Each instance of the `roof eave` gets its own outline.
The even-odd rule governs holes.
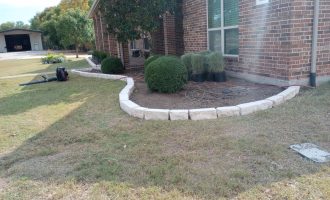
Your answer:
[[[9,29],[1,31],[0,32],[0,33],[4,33],[14,31],[25,31],[30,32],[43,33],[42,31],[38,30],[27,29],[17,28],[12,28],[14,29]]]
[[[95,0],[93,3],[93,4],[89,12],[88,17],[91,18],[93,17],[93,13],[94,13],[96,8],[97,8],[98,5],[100,0]]]

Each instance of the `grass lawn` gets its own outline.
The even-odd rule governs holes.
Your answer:
[[[304,91],[300,96],[277,108],[247,116],[227,118],[219,120],[174,122],[144,121],[130,117],[119,109],[118,93],[125,86],[122,82],[72,76],[68,82],[59,83],[55,82],[27,87],[17,87],[18,83],[30,81],[33,77],[16,79],[0,80],[0,199],[215,199],[224,198],[247,199],[330,199],[330,164],[317,164],[307,160],[288,149],[289,144],[311,142],[330,150],[330,83],[324,85],[315,90]]]
[[[31,73],[55,72],[56,68],[59,66],[64,66],[68,69],[77,68],[84,68],[89,66],[87,62],[86,62],[84,58],[69,58],[67,62],[58,64],[43,64],[41,63],[41,59],[34,59],[12,60],[4,60],[0,61],[0,77],[9,76],[19,75]]]

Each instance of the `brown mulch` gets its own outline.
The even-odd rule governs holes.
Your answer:
[[[166,109],[181,109],[202,108],[231,106],[254,101],[261,100],[280,93],[283,89],[279,87],[275,86],[252,83],[241,79],[231,78],[226,82],[222,83],[210,82],[205,82],[201,83],[191,82],[184,86],[183,90],[173,94],[164,94],[150,91],[144,81],[144,77],[142,72],[137,71],[133,72],[128,72],[127,75],[133,77],[135,81],[135,90],[131,97],[131,100],[144,107]]]
[[[212,82],[207,82],[200,83],[189,81],[180,92],[172,94],[164,94],[150,91],[144,81],[144,76],[142,70],[131,70],[124,74],[134,78],[135,84],[135,90],[131,96],[131,100],[143,107],[165,109],[182,109],[205,108],[231,106],[265,99],[281,92],[285,89],[283,88],[270,85],[260,84],[249,82],[241,79],[233,78],[229,78],[227,82],[220,83]],[[99,71],[93,70],[92,73],[100,73]]]

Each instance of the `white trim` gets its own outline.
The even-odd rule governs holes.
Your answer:
[[[88,14],[88,17],[91,18],[92,18],[92,16],[96,8],[97,7],[100,0],[94,0],[94,1]]]
[[[221,15],[221,26],[220,24],[221,28],[221,49],[223,55],[225,52],[225,40],[224,31],[225,33],[224,28],[224,0],[220,0],[221,4],[220,7],[222,8],[220,9]]]
[[[206,16],[207,21],[206,19],[207,27],[207,50],[211,49],[210,48],[209,43],[209,19],[208,10],[209,0],[206,0],[206,11],[207,13],[206,14],[207,18]]]

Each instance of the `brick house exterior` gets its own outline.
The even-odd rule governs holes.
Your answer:
[[[237,27],[238,31],[238,45],[239,53],[235,56],[226,56],[226,72],[232,76],[244,78],[252,81],[277,85],[308,85],[311,67],[313,28],[314,5],[313,0],[269,0],[269,3],[261,5],[256,5],[257,0],[237,0],[239,15]],[[210,49],[209,20],[208,16],[209,2],[218,0],[178,0],[178,6],[182,12],[172,15],[166,15],[162,22],[163,26],[156,32],[151,34],[153,41],[153,51],[157,53],[175,55],[182,55],[183,53],[204,51]],[[320,0],[320,11],[318,33],[317,66],[317,82],[320,83],[330,80],[330,0]],[[128,45],[124,45],[121,49],[113,36],[106,33],[104,21],[102,19],[102,14],[97,11],[98,1],[96,0],[90,13],[94,21],[97,49],[107,51],[122,58],[126,65],[129,65],[129,54]],[[224,6],[223,0],[220,0]]]

